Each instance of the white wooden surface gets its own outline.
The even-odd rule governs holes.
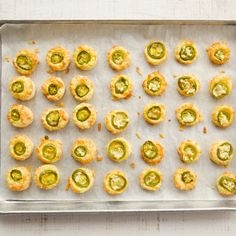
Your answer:
[[[37,236],[42,235],[58,236],[63,235],[73,236],[74,235],[119,235],[123,234],[144,235],[189,235],[193,236],[198,235],[212,235],[216,236],[235,235],[236,229],[236,212],[223,212],[183,213],[160,213],[124,214],[90,214],[80,215],[76,214],[52,215],[40,214],[42,215],[18,215],[0,216],[0,236],[22,235],[26,236],[31,235]],[[235,19],[236,0],[96,0],[28,0],[0,0],[0,21],[7,20],[54,19],[86,19],[91,18],[103,19],[107,18],[118,19],[212,19]]]

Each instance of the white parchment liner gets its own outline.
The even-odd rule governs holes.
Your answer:
[[[1,199],[80,199],[84,201],[131,200],[207,200],[222,199],[214,187],[217,176],[225,170],[235,171],[236,162],[234,159],[228,169],[219,167],[210,162],[208,155],[210,144],[220,139],[228,139],[236,147],[236,127],[235,122],[230,128],[222,130],[215,128],[211,122],[211,111],[216,105],[228,104],[236,108],[236,76],[235,72],[236,64],[236,28],[232,26],[216,26],[144,25],[73,24],[34,24],[30,25],[5,25],[2,30],[2,75],[1,82],[2,86],[1,115]],[[47,72],[48,68],[45,62],[45,57],[47,50],[58,44],[62,45],[72,52],[77,45],[85,43],[94,47],[98,54],[98,64],[93,70],[85,72],[77,70],[72,62],[69,73],[54,73],[62,78],[66,86],[66,93],[62,101],[65,105],[65,109],[71,116],[72,110],[77,103],[69,92],[69,83],[74,75],[86,75],[95,83],[95,94],[90,102],[97,108],[97,124],[102,122],[102,131],[98,132],[97,125],[90,129],[82,132],[73,125],[72,119],[67,127],[63,130],[51,133],[45,131],[40,122],[40,115],[43,110],[50,107],[56,107],[53,103],[46,100],[40,90],[42,82],[50,76]],[[34,154],[29,160],[21,163],[9,158],[8,143],[11,137],[18,133],[29,135],[36,147],[44,135],[49,135],[50,138],[60,138],[63,142],[63,159],[56,164],[61,174],[61,184],[56,188],[49,191],[40,190],[33,184],[27,191],[19,193],[13,193],[8,190],[5,184],[5,171],[11,167],[19,165],[24,165],[32,168],[32,173],[41,163]],[[99,155],[104,157],[103,161],[86,165],[96,171],[96,177],[95,186],[88,192],[80,195],[65,190],[67,178],[73,170],[81,165],[74,161],[70,155],[70,150],[72,143],[75,139],[84,137],[92,138],[98,147]],[[12,60],[18,50],[23,48],[38,49],[39,53],[40,64],[31,77],[37,85],[37,96],[30,102],[18,102],[9,94],[8,85],[13,76],[17,75],[11,63],[6,62],[4,58],[9,56]],[[113,45],[122,45],[130,51],[132,58],[132,63],[131,67],[121,72],[130,75],[134,84],[134,96],[124,101],[112,101],[108,87],[110,79],[117,74],[107,66],[106,53]],[[105,149],[109,140],[114,137],[104,128],[104,117],[111,109],[125,109],[130,115],[130,124],[127,130],[121,135],[129,141],[132,147],[132,156],[121,164],[114,163],[107,158]],[[198,183],[195,191],[185,192],[177,191],[173,185],[172,176],[176,168],[183,166],[180,162],[176,151],[178,143],[185,139],[192,139],[198,141],[203,151],[199,162],[188,166],[198,174]],[[161,164],[156,165],[164,175],[163,185],[160,191],[150,193],[141,189],[138,183],[138,176],[143,169],[148,166],[140,157],[139,149],[141,144],[148,139],[153,139],[161,142],[165,148],[165,156]],[[191,102],[197,105],[205,119],[202,123],[180,132],[178,123],[175,118],[175,108],[185,102]],[[13,128],[7,121],[6,116],[9,106],[14,103],[21,103],[30,107],[34,113],[35,119],[31,126],[21,130]],[[103,189],[103,179],[107,171],[117,168],[121,169],[127,174],[129,181],[129,186],[126,192],[119,196],[109,196]],[[215,101],[210,95],[208,90],[210,79],[221,71],[225,71],[233,79],[233,90],[231,95],[219,101]],[[147,64],[143,54],[144,46],[152,39],[159,39],[166,43],[169,53],[167,61],[159,66],[153,67]],[[168,82],[168,88],[163,96],[152,98],[145,94],[142,88],[142,82],[147,74],[156,70],[158,70],[165,75]],[[177,63],[174,58],[174,47],[183,39],[190,39],[195,41],[199,50],[199,59],[191,65],[184,66]],[[200,79],[201,89],[197,96],[190,98],[182,98],[176,90],[176,80],[173,75],[179,75],[183,73],[193,73]],[[164,123],[152,127],[145,123],[142,117],[138,117],[137,112],[142,113],[143,108],[147,103],[155,101],[161,102],[165,104],[167,111],[167,117]],[[213,41],[227,41],[232,51],[231,59],[225,66],[215,66],[210,63],[205,50]],[[143,76],[138,75],[136,71],[137,65],[141,69]],[[36,40],[36,45],[29,45],[29,40]],[[132,162],[136,163],[136,169],[129,167]],[[207,126],[207,134],[203,134],[203,126]],[[138,131],[141,136],[141,140],[135,136]],[[159,137],[160,133],[164,133],[164,140]]]

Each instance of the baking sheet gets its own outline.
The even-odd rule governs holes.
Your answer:
[[[140,201],[203,200],[217,200],[222,199],[214,187],[217,176],[227,169],[212,164],[207,156],[210,144],[220,139],[228,139],[236,147],[235,123],[229,128],[224,130],[216,129],[211,123],[211,111],[216,105],[225,104],[232,105],[235,109],[236,91],[236,86],[233,86],[232,94],[223,100],[217,101],[211,98],[208,89],[210,79],[224,70],[232,79],[234,85],[234,62],[236,58],[234,47],[236,39],[236,30],[234,26],[158,25],[80,24],[20,24],[16,25],[5,25],[2,30],[2,71],[1,138],[1,200],[75,200],[100,202],[105,201]],[[48,49],[58,44],[64,46],[72,52],[76,46],[85,43],[94,47],[98,54],[98,65],[91,71],[84,72],[76,69],[72,63],[69,73],[59,72],[54,74],[62,78],[66,86],[66,93],[62,101],[65,105],[65,109],[71,116],[73,108],[77,103],[69,93],[69,82],[76,75],[86,75],[95,83],[95,95],[89,102],[95,106],[98,112],[97,117],[97,124],[102,123],[102,132],[97,132],[97,126],[85,131],[81,131],[74,126],[72,120],[64,130],[51,133],[45,131],[40,122],[40,115],[43,110],[49,107],[56,107],[53,103],[46,100],[40,91],[41,83],[50,76],[47,72],[48,68],[45,62],[45,56]],[[51,138],[60,138],[63,142],[63,159],[55,165],[59,168],[61,175],[61,184],[56,188],[47,192],[39,189],[33,184],[27,191],[19,193],[11,193],[5,185],[5,173],[8,168],[18,165],[23,165],[31,167],[32,171],[41,164],[35,155],[21,164],[9,157],[8,148],[8,143],[11,137],[18,133],[26,134],[32,139],[36,147],[39,143],[42,136],[47,135]],[[11,104],[18,102],[12,98],[8,91],[8,84],[12,77],[17,75],[11,63],[5,62],[4,57],[13,58],[16,52],[23,48],[39,49],[40,64],[32,76],[37,88],[37,96],[30,102],[19,102],[30,107],[36,116],[33,125],[22,130],[15,129],[6,121],[6,114]],[[73,160],[70,154],[70,149],[74,140],[81,137],[92,138],[95,142],[99,151],[99,155],[104,157],[103,161],[93,163],[86,166],[95,170],[96,174],[95,186],[89,192],[82,194],[76,194],[70,191],[65,191],[66,179],[74,169],[81,165]],[[125,46],[130,51],[132,59],[132,66],[121,72],[130,75],[134,84],[134,96],[124,101],[112,101],[108,87],[110,79],[117,74],[108,67],[106,59],[106,52],[115,44]],[[128,140],[132,147],[132,155],[128,160],[118,164],[109,160],[106,155],[106,146],[110,139],[115,138],[104,128],[104,117],[111,109],[125,109],[130,115],[130,124],[126,131],[120,135]],[[140,157],[139,150],[141,144],[148,139],[153,139],[161,142],[166,150],[164,160],[156,166],[162,171],[164,178],[161,190],[156,192],[148,192],[141,189],[138,183],[138,177],[141,171],[148,166]],[[198,174],[198,184],[194,191],[185,192],[177,191],[173,185],[172,175],[176,168],[183,166],[179,160],[176,149],[179,143],[185,139],[192,139],[198,141],[203,152],[199,161],[188,166]],[[197,105],[204,118],[204,122],[180,132],[178,123],[175,118],[175,108],[185,102],[191,102]],[[127,174],[129,181],[129,187],[124,194],[117,196],[110,196],[104,191],[102,182],[106,172],[115,168],[119,168]],[[152,39],[159,39],[165,42],[169,50],[169,56],[167,61],[161,65],[154,67],[147,64],[143,54],[143,47]],[[199,50],[199,59],[191,65],[185,66],[178,64],[174,59],[173,50],[177,43],[183,39],[191,39],[195,41]],[[168,82],[168,88],[163,96],[152,98],[144,93],[141,85],[146,75],[154,70],[158,70],[165,75]],[[176,83],[174,76],[184,73],[192,73],[197,75],[201,84],[201,89],[197,96],[190,98],[182,98],[176,90]],[[232,51],[231,60],[225,66],[214,66],[208,60],[205,50],[212,42],[221,40],[227,41]],[[137,112],[142,113],[143,108],[147,103],[155,101],[162,102],[166,105],[167,115],[166,121],[157,126],[150,126],[143,121],[142,117],[138,117]],[[227,170],[235,171],[235,159]],[[137,65],[142,70],[142,78],[136,71]],[[36,45],[29,45],[30,40],[36,40]],[[136,169],[129,167],[132,162],[136,163]],[[203,135],[203,127],[207,127],[207,134]],[[136,137],[137,131],[141,136],[141,140]],[[164,134],[164,140],[159,137],[160,133]]]

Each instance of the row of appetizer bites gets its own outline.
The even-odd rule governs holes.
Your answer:
[[[13,97],[24,102],[31,99],[36,95],[36,87],[33,81],[29,77],[23,76],[14,77],[9,84],[9,89]],[[90,100],[93,96],[94,92],[94,84],[88,77],[82,76],[75,76],[70,82],[70,91],[72,95],[77,101],[81,102]],[[113,100],[126,99],[132,96],[133,90],[133,83],[130,77],[121,73],[110,80],[110,90]],[[45,97],[50,101],[58,101],[65,95],[65,86],[63,81],[59,77],[53,76],[42,82],[41,90]],[[151,96],[161,96],[165,91],[167,86],[167,82],[164,76],[159,72],[152,72],[147,77],[142,84],[144,91]],[[223,98],[230,94],[232,90],[232,83],[230,77],[224,74],[221,74],[214,77],[211,81],[209,87],[210,93],[212,97],[218,99]],[[177,77],[177,90],[180,95],[187,97],[194,96],[200,89],[200,83],[196,76],[189,74],[185,74]]]
[[[86,192],[92,188],[94,184],[95,173],[93,170],[86,168],[78,168],[72,172],[68,179],[67,188],[71,188],[73,192],[80,193]],[[44,190],[49,190],[54,188],[60,183],[60,173],[56,166],[50,164],[39,166],[35,171],[34,176],[34,181],[37,187]],[[29,188],[31,183],[31,174],[28,168],[22,166],[11,168],[7,173],[6,179],[9,189],[13,191],[23,191]],[[117,195],[122,193],[128,188],[128,179],[125,173],[120,170],[116,169],[108,172],[106,175],[103,182],[104,188],[107,193],[113,195]],[[183,191],[193,190],[196,186],[197,182],[197,176],[195,172],[186,168],[178,168],[173,175],[173,181],[176,188]],[[140,174],[139,179],[140,186],[144,189],[150,191],[154,191],[159,190],[162,184],[163,178],[161,171],[155,168],[151,168],[147,168]],[[235,195],[236,191],[236,175],[229,172],[225,172],[219,176],[216,183],[218,192],[225,196]]]
[[[36,154],[40,161],[48,164],[58,162],[62,156],[62,141],[57,139],[50,139],[47,137],[42,138],[40,143],[36,148]],[[87,164],[93,162],[97,156],[97,148],[93,140],[85,138],[81,138],[74,141],[71,148],[71,156],[77,161],[82,164]],[[32,155],[34,148],[34,144],[28,136],[24,135],[16,135],[10,140],[9,149],[11,157],[17,160],[22,161],[26,160]],[[229,165],[233,158],[234,152],[232,144],[227,140],[219,140],[211,145],[210,150],[210,159],[217,164],[225,167]],[[120,137],[111,140],[108,144],[106,149],[108,158],[115,162],[120,162],[127,159],[131,155],[132,149],[129,143],[126,139]],[[151,140],[147,140],[140,146],[140,151],[142,159],[149,164],[158,164],[164,158],[164,149],[161,143]],[[179,144],[178,149],[179,158],[183,163],[190,164],[198,160],[202,152],[200,147],[196,141],[186,140]]]
[[[68,69],[71,60],[69,51],[63,47],[57,46],[48,50],[46,57],[46,62],[52,71],[63,71]],[[25,75],[30,75],[35,69],[39,61],[38,56],[36,52],[28,49],[24,49],[19,51],[13,61],[13,63],[18,73]],[[97,53],[92,47],[85,45],[81,45],[74,50],[73,59],[75,66],[81,70],[90,70],[96,66],[97,62]],[[131,63],[131,57],[129,51],[125,48],[121,46],[115,45],[109,51],[107,55],[108,64],[113,69],[119,71],[129,67]],[[144,48],[144,54],[148,63],[152,65],[158,65],[165,61],[168,55],[168,51],[164,43],[160,41],[152,41]],[[194,42],[186,39],[176,46],[175,51],[175,57],[178,62],[182,64],[191,64],[198,58],[198,51]],[[226,64],[230,57],[230,49],[225,42],[215,42],[207,50],[208,56],[211,62],[218,65]]]
[[[69,121],[69,114],[62,108],[51,108],[44,110],[41,116],[41,121],[45,129],[49,131],[56,131],[65,128]],[[96,122],[96,110],[90,103],[81,103],[75,107],[72,112],[73,122],[79,129],[90,129]],[[34,116],[32,111],[26,106],[19,104],[13,104],[8,111],[7,118],[11,125],[18,128],[24,128],[28,126],[33,122]],[[201,113],[195,105],[191,103],[184,103],[175,110],[176,118],[181,126],[188,127],[195,125],[203,120]],[[122,132],[128,127],[129,121],[129,116],[127,112],[123,110],[113,110],[107,114],[105,120],[105,124],[108,131],[114,134]],[[234,122],[235,110],[230,105],[221,105],[216,107],[215,107],[212,113],[212,121],[215,126],[221,128],[227,128]],[[166,109],[164,105],[160,103],[149,103],[144,107],[143,114],[144,120],[151,125],[156,125],[165,120],[166,116]]]

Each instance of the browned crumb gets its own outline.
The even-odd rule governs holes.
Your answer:
[[[143,76],[142,72],[141,71],[140,67],[137,66],[136,68],[136,72],[141,76]]]
[[[31,45],[35,45],[36,43],[36,41],[35,40],[32,40],[28,41],[28,44]]]
[[[47,72],[48,74],[52,74],[54,71],[51,69],[50,68]]]
[[[38,53],[39,51],[38,47],[37,49],[36,47],[34,50],[35,53]]]
[[[186,128],[186,126],[180,124],[179,127],[179,131],[184,131]]]
[[[135,169],[136,167],[136,163],[134,162],[133,161],[130,165],[131,168]]]
[[[137,115],[140,116],[140,112],[137,112]]]
[[[225,70],[221,70],[220,73],[225,73]]]
[[[169,119],[168,122],[171,122],[171,119]]]
[[[58,107],[63,108],[64,107],[64,103],[63,102],[59,102],[55,105]]]
[[[160,138],[164,139],[163,138],[165,137],[163,133],[161,133],[159,134]]]
[[[138,131],[136,134],[136,137],[139,139],[141,139],[141,135]]]
[[[103,159],[103,157],[101,156],[97,156],[96,159],[98,161],[102,161]]]
[[[49,136],[45,135],[44,138],[46,140],[50,139],[49,138]]]
[[[177,75],[175,74],[173,74],[173,78],[177,78]]]
[[[70,70],[68,66],[67,69],[65,71],[66,74],[68,74]]]
[[[203,133],[206,134],[207,132],[207,128],[205,126],[203,129]]]
[[[67,183],[65,189],[67,191],[68,191],[70,187],[69,179],[68,177]]]
[[[4,58],[6,62],[10,62],[10,57],[9,56],[5,56],[5,58]]]
[[[139,96],[137,97],[140,99],[143,97]]]
[[[101,131],[102,127],[102,124],[100,123],[98,123],[97,127],[98,125],[98,131]]]

